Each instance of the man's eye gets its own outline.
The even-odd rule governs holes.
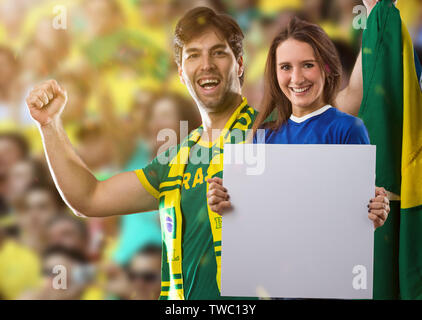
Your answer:
[[[213,53],[215,54],[213,55],[220,56],[225,54],[225,52],[223,51],[217,51]]]
[[[198,54],[191,54],[189,55],[188,55],[187,59],[191,59],[199,57],[198,56]]]

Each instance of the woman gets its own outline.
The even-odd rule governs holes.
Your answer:
[[[342,112],[335,108],[343,96],[338,92],[341,79],[341,63],[334,45],[327,35],[319,26],[293,18],[287,28],[273,40],[268,56],[265,74],[265,86],[264,99],[261,111],[254,125],[254,129],[265,129],[265,143],[277,144],[369,144],[369,137],[363,122],[357,118]],[[389,203],[384,188],[376,188],[376,197],[370,200],[368,218],[373,221],[375,228],[383,225],[390,210]],[[227,189],[223,187],[221,178],[214,178],[209,180],[208,203],[213,211],[220,213],[230,205]],[[269,117],[272,121],[266,121]]]

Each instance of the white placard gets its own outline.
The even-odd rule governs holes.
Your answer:
[[[294,298],[372,299],[374,226],[368,217],[368,204],[375,191],[375,145],[230,145],[224,146],[224,186],[228,188],[233,209],[223,214],[221,292],[222,296],[258,296]]]

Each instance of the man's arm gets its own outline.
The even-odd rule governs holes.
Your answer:
[[[32,117],[38,124],[43,139],[43,143],[50,170],[56,185],[61,195],[67,204],[76,214],[91,217],[100,217],[154,210],[157,206],[156,199],[148,193],[139,181],[134,172],[127,172],[119,174],[105,181],[98,181],[77,154],[70,142],[61,124],[60,115],[66,103],[66,94],[55,80],[49,80],[34,88],[26,99],[28,107]]]
[[[362,65],[362,50],[360,50],[359,54],[351,75],[348,86],[338,93],[336,100],[336,104],[339,110],[352,115],[356,116],[358,115],[363,96],[363,88]],[[378,1],[374,0],[363,0],[364,4],[367,10],[367,15],[368,17],[373,8]]]

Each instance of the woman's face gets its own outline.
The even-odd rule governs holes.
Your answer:
[[[276,66],[277,78],[279,86],[282,91],[292,104],[292,113],[296,116],[301,117],[310,113],[324,106],[323,95],[325,76],[317,62],[313,48],[307,43],[292,39],[288,39],[279,45],[276,51]]]

